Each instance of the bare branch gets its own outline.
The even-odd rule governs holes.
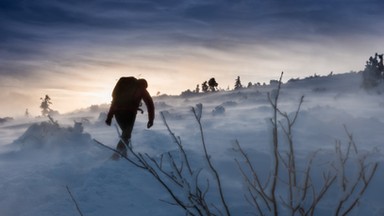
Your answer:
[[[167,122],[163,112],[161,112],[162,119],[168,131],[173,138],[178,147],[181,152],[183,157],[183,161],[185,162],[187,167],[190,174],[191,175],[193,175],[192,169],[189,163],[189,161],[186,153],[181,144],[181,142],[180,138],[177,138],[176,136],[171,130]]]
[[[264,203],[267,207],[270,212],[272,210],[269,203],[273,200],[272,199],[266,192],[266,186],[262,186],[259,176],[253,166],[248,156],[241,147],[238,141],[236,140],[235,145],[236,143],[237,149],[235,150],[239,151],[242,156],[245,160],[245,163],[250,170],[254,181],[256,183],[252,183],[250,179],[245,173],[242,167],[238,161],[236,158],[235,160],[243,176],[250,187],[261,197]],[[256,196],[252,193],[251,194],[252,196]]]
[[[194,115],[199,126],[202,143],[204,151],[205,158],[208,163],[209,167],[214,174],[215,178],[218,188],[221,201],[225,209],[226,215],[231,215],[227,204],[225,200],[223,192],[223,188],[221,182],[218,171],[216,169],[213,165],[211,161],[210,157],[207,150],[204,135],[204,133],[201,122],[201,113],[199,114],[194,107],[193,109],[192,107],[192,111]],[[200,112],[202,112],[201,109]]]
[[[77,202],[71,192],[68,186],[66,186],[67,191],[76,207],[77,211],[78,211],[79,215],[83,216],[83,214]]]

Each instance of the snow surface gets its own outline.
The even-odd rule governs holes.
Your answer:
[[[155,179],[145,171],[134,166],[125,160],[113,161],[108,159],[112,152],[96,144],[92,139],[96,139],[113,148],[118,140],[116,128],[105,126],[104,121],[106,106],[97,111],[85,110],[53,117],[57,125],[44,118],[20,118],[0,124],[0,215],[9,216],[26,216],[79,215],[66,187],[70,189],[81,210],[84,215],[100,216],[111,215],[186,215],[178,206],[168,204],[172,199]],[[272,137],[271,126],[272,109],[268,101],[267,93],[273,94],[276,86],[262,86],[254,88],[184,97],[178,96],[162,96],[154,98],[156,109],[156,124],[150,129],[145,128],[147,117],[139,114],[133,133],[132,143],[135,151],[148,154],[157,158],[163,153],[175,151],[176,146],[160,117],[159,112],[163,112],[171,129],[181,140],[184,147],[194,162],[203,167],[207,164],[201,163],[203,156],[198,125],[190,108],[199,103],[203,104],[202,123],[209,153],[223,180],[225,197],[230,206],[233,215],[252,215],[253,208],[245,201],[243,196],[245,189],[243,180],[234,160],[238,155],[233,151],[234,141],[238,140],[244,149],[248,153],[258,170],[266,175],[271,167],[270,161]],[[296,110],[300,97],[304,95],[304,102],[293,132],[299,167],[304,164],[313,152],[322,149],[317,157],[321,161],[331,160],[337,139],[344,144],[348,143],[348,138],[343,125],[352,133],[360,151],[369,152],[372,161],[379,162],[379,169],[356,209],[350,215],[384,215],[384,188],[381,183],[384,178],[383,160],[384,99],[380,89],[368,91],[360,89],[361,78],[359,74],[351,73],[288,82],[282,86],[279,104],[280,108],[289,114]],[[342,194],[336,194],[337,189],[333,188],[330,194],[320,206],[315,215],[329,215],[333,213],[332,205]],[[347,172],[354,173],[354,166],[348,168]]]

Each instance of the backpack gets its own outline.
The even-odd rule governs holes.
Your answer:
[[[138,85],[137,79],[134,77],[121,77],[116,84],[113,90],[112,94],[113,100],[116,106],[119,107],[129,107],[133,106],[138,99],[137,97]]]

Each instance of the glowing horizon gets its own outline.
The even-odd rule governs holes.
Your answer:
[[[97,104],[109,103],[111,91],[120,76],[133,76],[147,79],[149,84],[148,90],[152,95],[161,94],[177,95],[188,89],[194,90],[197,85],[214,76],[222,89],[233,88],[236,77],[240,76],[243,84],[263,82],[278,78],[281,71],[285,72],[284,80],[298,77],[303,78],[314,74],[323,75],[362,70],[367,59],[376,52],[383,52],[378,47],[383,47],[384,25],[380,21],[384,16],[380,8],[384,8],[384,2],[374,1],[369,4],[356,2],[347,4],[342,0],[328,0],[333,7],[326,7],[324,1],[320,2],[294,1],[289,3],[257,1],[237,3],[224,3],[220,1],[177,1],[173,2],[161,1],[156,2],[144,0],[138,3],[97,0],[91,6],[86,2],[71,3],[42,0],[30,2],[16,0],[2,3],[0,10],[0,17],[3,21],[0,30],[0,100],[2,104],[0,111],[0,117],[23,115],[27,108],[32,115],[39,115],[40,98],[47,94],[52,98],[52,108],[63,113]]]

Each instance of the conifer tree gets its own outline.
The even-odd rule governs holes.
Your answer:
[[[49,105],[53,103],[50,100],[52,99],[47,95],[46,94],[44,100],[43,98],[39,98],[42,100],[40,107],[42,110],[42,114],[43,116],[47,116],[50,112],[51,110],[49,106],[51,106]]]
[[[376,86],[382,81],[384,72],[383,58],[383,54],[379,55],[378,56],[377,52],[373,58],[372,55],[366,63],[365,68],[363,72],[363,87],[366,88],[371,88]],[[379,58],[380,60],[377,59]]]
[[[200,88],[198,83],[195,90],[195,93],[199,93],[200,92]]]
[[[240,80],[240,76],[238,76],[236,80],[234,89],[237,90],[242,88],[242,85]]]
[[[215,79],[216,78],[211,78],[208,82],[209,87],[212,92],[215,92],[218,85],[218,84]]]
[[[209,87],[207,83],[207,81],[206,81],[202,83],[202,90],[204,93],[208,92]]]

